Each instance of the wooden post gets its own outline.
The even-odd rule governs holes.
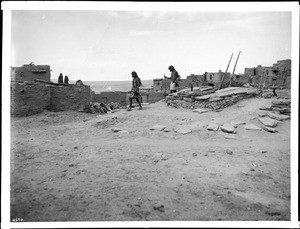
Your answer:
[[[232,54],[226,69],[225,74],[227,74],[228,69],[233,56],[233,52]],[[220,85],[218,89],[221,89],[222,83],[223,85],[224,77],[223,75],[222,78]]]
[[[241,52],[240,50],[235,64],[234,67],[233,71],[232,76],[234,76],[234,74],[238,60]],[[230,81],[229,86],[231,86],[231,78],[230,76]]]

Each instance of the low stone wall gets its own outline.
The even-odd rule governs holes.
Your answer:
[[[111,92],[102,92],[98,94],[92,93],[92,102],[96,102],[101,103],[101,102],[107,104],[112,102],[116,103],[116,102],[120,104],[122,106],[126,106],[126,96],[127,92],[124,92],[115,91]]]
[[[89,105],[92,100],[91,97],[91,91],[90,86],[82,85],[83,86],[69,85],[67,86],[52,86],[50,89],[50,105],[49,110],[52,111],[56,111],[75,110],[82,109],[87,105]]]
[[[168,105],[176,108],[195,109],[200,108],[204,108],[214,110],[219,110],[232,105],[241,100],[247,98],[253,97],[259,94],[259,90],[252,88],[239,88],[228,90],[232,88],[226,88],[215,92],[213,91],[210,93],[206,94],[205,91],[198,90],[192,91],[186,89],[181,92],[171,94],[166,97],[165,101]]]
[[[42,83],[25,82],[21,83],[17,82],[11,82],[11,116],[27,116],[39,113],[44,110],[49,108],[50,100],[50,87]]]

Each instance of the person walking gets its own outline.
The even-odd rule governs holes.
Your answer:
[[[141,96],[139,92],[139,87],[142,86],[141,80],[140,79],[135,71],[134,70],[131,74],[133,79],[132,82],[132,88],[130,92],[129,101],[129,109],[128,107],[127,111],[131,111],[132,107],[132,100],[135,99],[139,105],[139,108],[141,111],[142,107],[141,103],[139,99]]]
[[[166,79],[170,79],[171,80],[170,87],[170,92],[172,93],[176,92],[179,86],[178,81],[180,81],[180,76],[176,70],[175,70],[174,66],[170,65],[168,69],[169,69],[171,73],[171,77],[166,77],[164,74],[164,78]]]

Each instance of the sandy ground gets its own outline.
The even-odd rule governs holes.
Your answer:
[[[143,110],[134,109],[130,112],[123,110],[107,115],[91,114],[72,111],[62,112],[48,112],[28,117],[12,118],[11,185],[11,219],[21,218],[25,222],[52,221],[217,221],[290,220],[290,120],[283,121],[276,128],[279,133],[270,133],[265,131],[247,130],[242,126],[237,127],[236,139],[226,139],[223,132],[219,130],[215,132],[206,130],[206,125],[212,121],[221,124],[237,120],[258,124],[257,115],[260,106],[270,104],[273,99],[251,98],[240,102],[219,112],[196,113],[189,110],[172,108],[161,102],[144,106]],[[193,132],[183,135],[173,131],[169,132],[149,129],[157,124],[175,128],[189,128]],[[123,131],[113,132],[111,128],[118,128]]]

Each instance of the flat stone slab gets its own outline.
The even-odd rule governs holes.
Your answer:
[[[271,106],[263,106],[258,109],[260,110],[265,110],[269,111],[273,109],[272,108]]]
[[[212,97],[208,100],[211,102],[213,102],[223,100],[223,98],[219,97]]]
[[[170,132],[174,130],[175,129],[171,127],[167,127],[162,130],[165,132]]]
[[[243,121],[235,120],[237,121],[232,121],[231,123],[235,128],[239,126],[240,125],[244,125],[247,123]]]
[[[237,138],[235,134],[229,134],[225,133],[222,135],[226,138],[224,139],[237,139]]]
[[[227,123],[221,126],[220,127],[223,132],[230,133],[236,133],[235,127],[231,124],[229,123]]]
[[[193,112],[197,112],[201,114],[202,113],[204,113],[212,110],[209,109],[197,108],[198,109],[194,109]]]
[[[119,132],[123,130],[119,128],[118,128],[112,128],[113,133],[114,132]]]
[[[263,129],[253,124],[248,124],[243,127],[247,130],[257,130],[261,131]]]
[[[211,95],[209,94],[207,95],[199,96],[195,97],[195,100],[205,100],[209,99]]]
[[[276,127],[278,123],[279,122],[275,120],[268,117],[261,117],[263,118],[258,118],[259,121],[264,125],[270,127]]]
[[[266,131],[273,133],[278,132],[275,128],[264,126],[261,128],[264,129]]]
[[[267,113],[267,114],[270,118],[275,119],[281,121],[290,119],[290,116],[279,114],[274,113],[270,112]]]
[[[217,96],[222,97],[226,97],[234,95],[243,94],[255,94],[257,93],[257,89],[253,88],[237,87],[229,87],[227,88],[226,88],[216,91]]]
[[[258,111],[257,113],[259,117],[263,117],[267,116],[267,112],[265,111]]]
[[[177,130],[176,131],[176,132],[184,135],[192,132],[192,130],[185,128],[181,128]]]
[[[207,130],[217,131],[219,128],[219,126],[215,123],[209,123],[207,127]]]
[[[159,125],[155,125],[151,127],[150,130],[157,130],[161,131],[165,129],[166,127],[167,126]]]

